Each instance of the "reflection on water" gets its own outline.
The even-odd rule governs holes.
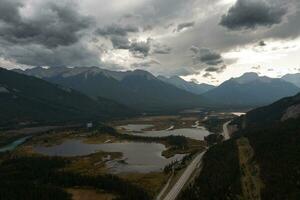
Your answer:
[[[107,166],[110,168],[111,172],[119,173],[120,172],[138,172],[145,173],[154,171],[158,171],[162,170],[164,166],[170,163],[175,160],[180,160],[185,155],[177,155],[171,158],[167,159],[160,155],[166,149],[164,145],[156,143],[142,143],[138,142],[118,143],[96,144],[86,144],[78,140],[68,140],[62,144],[54,146],[49,147],[39,146],[35,147],[35,151],[44,154],[52,156],[78,156],[87,155],[98,151],[111,152],[123,152],[123,160],[126,162],[114,161],[110,161],[106,162]]]
[[[247,114],[243,112],[232,112],[231,114],[238,116],[241,116]]]
[[[129,134],[141,136],[154,137],[164,137],[172,135],[176,135],[177,136],[179,135],[187,137],[193,139],[200,140],[204,140],[204,137],[210,134],[210,132],[208,131],[203,127],[196,123],[195,126],[196,124],[195,128],[187,128],[175,129],[171,129],[156,131],[150,131],[136,132],[136,129],[132,129],[133,126],[134,128],[133,124],[125,125],[121,127],[125,129],[127,130]],[[146,126],[146,124],[142,125],[143,124],[139,124],[139,127]]]
[[[29,136],[28,136],[18,139],[11,143],[1,148],[0,147],[0,152],[11,151],[15,149],[17,147],[23,143],[28,139],[31,137]]]

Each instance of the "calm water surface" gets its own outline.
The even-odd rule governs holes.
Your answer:
[[[164,137],[172,135],[179,136],[184,136],[193,139],[200,140],[204,140],[204,137],[210,134],[210,132],[203,127],[197,126],[196,127],[198,128],[185,128],[168,130],[152,131],[148,131],[136,132],[137,130],[131,128],[134,127],[133,124],[128,124],[130,125],[125,125],[121,127],[125,129],[126,129],[129,134],[141,136],[152,137]],[[139,127],[146,126],[146,125],[139,124]],[[143,130],[144,128],[140,129]],[[149,124],[147,125],[148,127],[149,125]]]
[[[174,157],[167,159],[160,155],[166,149],[164,145],[156,143],[142,143],[138,142],[118,143],[96,144],[86,144],[79,140],[68,140],[62,144],[54,146],[49,147],[39,146],[35,147],[35,151],[44,154],[52,156],[81,156],[90,154],[98,151],[111,152],[123,152],[123,160],[126,162],[114,161],[110,161],[106,163],[111,172],[117,173],[124,172],[137,172],[146,173],[156,171],[161,171],[165,165],[170,163],[175,160],[180,160],[185,155],[175,155]]]

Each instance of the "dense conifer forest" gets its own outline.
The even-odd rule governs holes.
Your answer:
[[[118,200],[147,200],[151,198],[145,191],[137,186],[130,183],[113,175],[93,176],[82,175],[64,171],[64,167],[68,164],[68,160],[63,158],[55,157],[25,156],[27,157],[20,156],[16,157],[9,154],[1,154],[0,171],[0,200],[30,200],[34,199],[53,200],[68,200],[72,197],[63,188],[78,187],[83,186],[103,190],[106,192],[115,194]]]

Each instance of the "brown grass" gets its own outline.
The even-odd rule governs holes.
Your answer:
[[[74,188],[70,188],[65,190],[72,195],[72,199],[75,200],[112,200],[115,196],[111,194],[109,194],[96,190],[92,189]]]

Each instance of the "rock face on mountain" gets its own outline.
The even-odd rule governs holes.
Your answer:
[[[181,109],[200,106],[203,102],[202,98],[196,95],[166,83],[160,80],[147,71],[140,70],[121,72],[107,70],[94,67],[57,68],[42,68],[29,69],[24,71],[18,71],[18,72],[33,76],[70,88],[77,90],[93,98],[100,97],[110,99],[119,103],[140,111],[149,111],[153,112],[160,111],[176,110]]]
[[[177,76],[173,76],[169,78],[162,76],[158,76],[157,78],[165,82],[175,86],[178,88],[182,89],[195,94],[199,95],[204,93],[214,88],[215,88],[215,86],[207,84],[201,83],[203,84],[199,84],[192,82],[185,81],[185,80]]]
[[[265,105],[269,104],[287,96],[291,96],[297,94],[300,90],[300,89],[293,84],[285,81],[281,79],[274,78],[270,78],[265,76],[261,77],[254,73],[246,73],[240,77],[231,79],[226,81],[216,88],[209,91],[203,94],[204,97],[217,101],[220,105],[229,106],[249,106],[249,107]]]

